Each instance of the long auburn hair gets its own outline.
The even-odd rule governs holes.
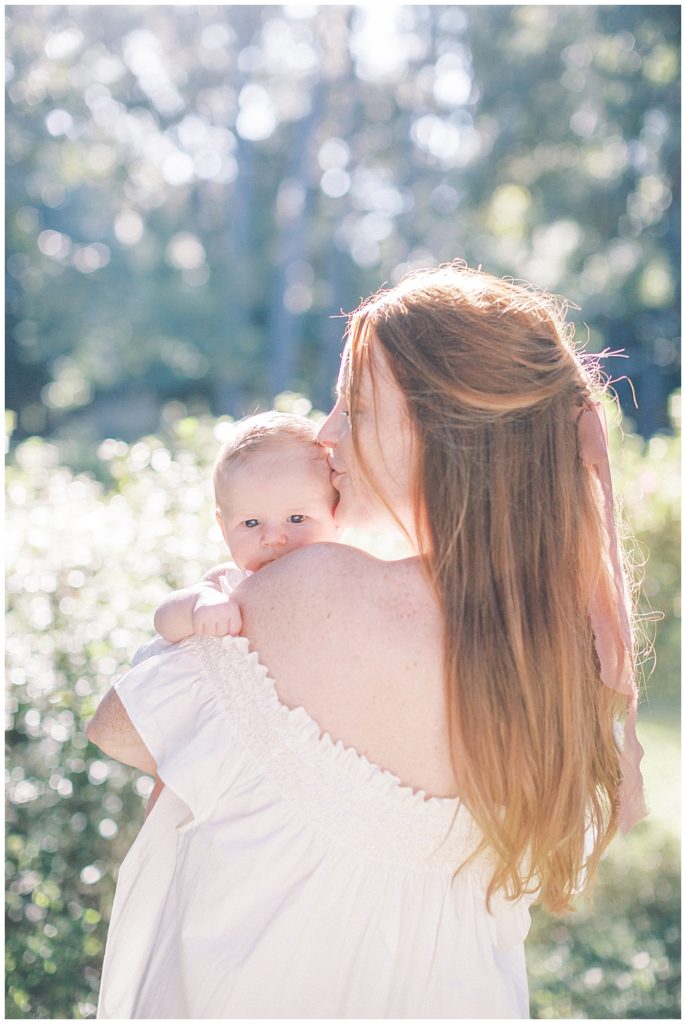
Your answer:
[[[595,476],[581,462],[574,414],[585,400],[607,388],[598,361],[579,352],[561,300],[456,262],[410,274],[394,287],[372,296],[349,316],[347,393],[356,452],[364,472],[364,456],[355,442],[355,409],[361,371],[365,366],[374,378],[374,338],[378,340],[407,403],[413,434],[413,479],[415,524],[424,566],[437,594],[444,622],[444,679],[451,756],[460,797],[483,833],[479,852],[488,851],[494,864],[487,900],[500,890],[513,899],[539,888],[541,902],[556,913],[568,908],[573,895],[594,878],[601,855],[617,830],[620,765],[615,729],[626,700],[602,684],[587,610],[596,585],[612,589],[600,492]]]

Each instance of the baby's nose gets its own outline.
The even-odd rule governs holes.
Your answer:
[[[262,543],[269,546],[274,546],[286,543],[287,537],[285,529],[279,525],[275,526],[266,526],[262,535]]]

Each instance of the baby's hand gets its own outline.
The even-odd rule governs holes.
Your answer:
[[[240,634],[242,623],[239,605],[233,598],[218,591],[212,587],[203,587],[202,591],[196,598],[191,615],[193,631],[196,635],[215,636],[236,636]]]

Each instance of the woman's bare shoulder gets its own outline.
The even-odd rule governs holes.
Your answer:
[[[294,639],[323,630],[328,640],[349,634],[367,636],[373,631],[379,635],[389,623],[403,617],[411,606],[415,618],[424,611],[432,620],[435,614],[435,604],[428,591],[416,558],[392,562],[379,559],[359,549],[344,544],[322,543],[302,548],[263,568],[245,581],[234,593],[241,607],[246,636],[273,636],[285,632]],[[323,647],[328,645],[322,632],[321,641]]]
[[[378,568],[380,561],[367,553],[351,546],[337,543],[318,543],[298,549],[266,566],[243,582],[236,593],[241,604],[259,606],[270,598],[269,603],[281,600],[302,588],[309,594],[334,591],[345,592],[344,584],[352,578],[358,579],[372,575]]]
[[[340,568],[350,564],[359,570],[364,566],[380,565],[380,560],[359,548],[347,544],[330,542],[321,542],[297,549],[287,556],[268,566],[270,571],[278,569],[283,572],[294,573],[303,569],[310,570],[319,567],[324,568],[336,566]]]
[[[233,593],[241,608],[242,633],[278,682],[280,697],[288,703],[307,703],[310,685],[324,677],[332,678],[331,663],[340,663],[351,636],[359,634],[354,591],[360,588],[365,594],[369,588],[364,584],[372,557],[354,549],[343,549],[343,545],[323,543],[302,548],[262,568],[243,582]]]

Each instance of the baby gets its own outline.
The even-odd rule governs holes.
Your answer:
[[[241,613],[232,591],[244,577],[296,549],[312,543],[338,541],[342,530],[334,523],[334,512],[338,496],[331,483],[326,450],[316,443],[316,427],[312,421],[289,414],[267,412],[239,422],[231,439],[223,445],[215,462],[213,474],[217,521],[237,569],[227,564],[211,570],[199,584],[174,592],[156,610],[154,620],[156,632],[166,641],[177,642],[195,634],[210,636],[239,635],[241,630]],[[164,786],[158,778],[146,808],[147,817]]]
[[[332,486],[325,450],[316,443],[316,426],[309,420],[285,413],[269,412],[248,418],[237,424],[233,437],[223,445],[216,460],[213,473],[217,521],[235,564],[241,572],[229,566],[221,566],[208,573],[200,584],[175,592],[158,607],[153,620],[157,633],[168,641],[177,642],[193,634],[214,636],[237,635],[241,632],[240,608],[230,593],[245,575],[256,571],[293,550],[312,543],[339,540],[340,531],[333,519],[338,494]]]

